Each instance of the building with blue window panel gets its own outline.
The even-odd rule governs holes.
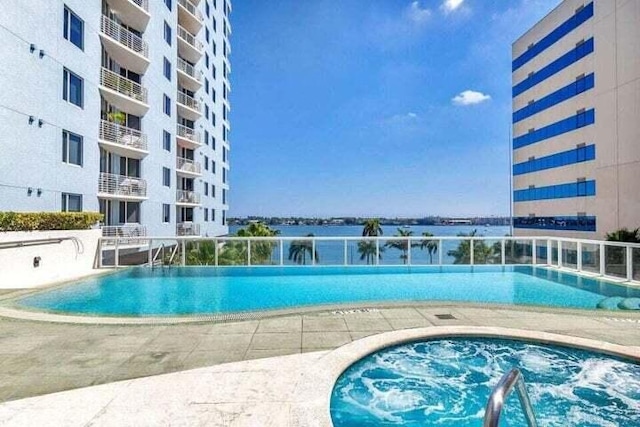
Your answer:
[[[512,129],[512,166],[514,235],[551,235],[573,237],[601,238],[607,233],[623,227],[640,228],[640,118],[637,113],[640,109],[640,46],[636,42],[640,37],[640,2],[619,0],[564,0],[544,18],[513,43],[512,50],[512,96],[513,100]]]

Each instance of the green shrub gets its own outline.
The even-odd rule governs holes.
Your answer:
[[[102,214],[93,212],[0,212],[0,231],[24,231],[47,230],[85,230],[102,220]]]

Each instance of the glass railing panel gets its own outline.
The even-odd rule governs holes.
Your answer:
[[[502,259],[501,254],[502,249],[500,240],[485,239],[481,240],[473,240],[473,261],[474,265],[486,265],[501,264]]]
[[[562,254],[563,266],[568,268],[577,269],[578,259],[577,247],[577,243],[575,242],[564,241],[562,244]]]
[[[316,265],[333,266],[342,266],[344,262],[343,252],[344,253],[344,240],[315,240],[315,249],[317,256],[315,263]]]
[[[627,274],[626,259],[626,248],[622,246],[617,246],[606,244],[605,247],[605,274],[614,277],[625,278]]]
[[[634,248],[632,249],[633,253],[632,258],[633,262],[633,266],[632,277],[634,281],[640,281],[640,248]]]
[[[252,239],[250,241],[250,253],[251,265],[261,266],[262,265],[275,265],[279,264],[279,242],[276,240]]]
[[[549,252],[547,244],[547,240],[536,240],[536,265],[544,265],[549,264]]]
[[[283,265],[292,265],[309,266],[319,261],[320,253],[313,243],[313,239],[302,237],[300,238],[284,240],[283,257]]]
[[[239,266],[248,265],[248,253],[247,249],[248,245],[246,240],[230,240],[220,239],[218,246],[218,265],[223,266]]]
[[[380,264],[387,265],[407,265],[409,262],[414,252],[418,251],[417,247],[411,246],[411,255],[410,252],[409,245],[418,245],[415,241],[410,242],[406,239],[389,237],[388,239],[381,239],[379,242],[381,255]]]
[[[533,258],[533,240],[518,239],[516,240],[507,240],[505,243],[505,264],[532,264]]]
[[[582,243],[582,270],[588,272],[595,273],[599,273],[600,269],[600,247],[598,244],[586,243]]]
[[[412,265],[437,265],[439,261],[439,245],[440,243],[438,239],[425,238],[412,241],[413,247],[412,246],[411,261]]]
[[[469,265],[471,260],[470,253],[470,245],[469,240],[459,240],[447,240],[443,241],[443,264]]]

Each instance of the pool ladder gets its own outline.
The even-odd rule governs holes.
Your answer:
[[[537,423],[531,402],[528,395],[522,374],[519,370],[514,368],[503,376],[491,393],[486,407],[483,425],[485,427],[498,427],[503,407],[507,399],[515,388],[517,392],[519,400],[523,410],[528,427],[537,427]]]

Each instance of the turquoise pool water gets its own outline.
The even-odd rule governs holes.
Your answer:
[[[346,370],[335,384],[331,402],[331,415],[335,427],[403,426],[407,427],[444,426],[456,427],[481,426],[486,404],[492,389],[504,373],[517,366],[523,374],[539,425],[565,427],[628,427],[640,425],[640,365],[588,351],[498,339],[456,338],[413,343],[382,350],[359,361]],[[502,426],[522,426],[526,425],[517,397],[514,392],[506,403]]]
[[[61,312],[95,315],[148,316],[168,316],[198,314],[216,314],[278,309],[310,305],[390,301],[460,301],[583,308],[593,309],[606,297],[640,297],[640,290],[541,268],[488,266],[402,267],[236,267],[231,268],[195,267],[163,269],[136,268],[71,284],[67,286],[29,296],[19,300],[18,304],[26,307]]]

